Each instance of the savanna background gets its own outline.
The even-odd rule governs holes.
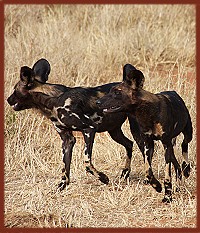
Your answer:
[[[196,73],[195,68],[196,25],[195,6],[191,5],[5,5],[4,11],[5,17],[5,86],[5,156],[5,191],[5,207],[4,212],[5,220],[4,227],[67,227],[71,228],[96,227],[127,227],[131,228],[166,227],[178,228],[183,227],[196,228]],[[71,182],[67,190],[60,193],[56,189],[61,177],[62,164],[61,140],[50,122],[35,111],[27,110],[20,112],[14,112],[6,102],[6,98],[12,93],[14,86],[19,79],[20,66],[31,66],[43,56],[50,62],[52,70],[49,79],[49,83],[60,83],[71,87],[76,86],[94,86],[110,82],[122,80],[122,66],[127,63],[131,63],[143,72],[146,78],[144,88],[154,93],[166,90],[175,90],[182,96],[191,114],[194,131],[194,136],[189,148],[189,158],[192,168],[191,175],[187,180],[183,179],[180,192],[173,192],[173,202],[169,204],[162,204],[163,193],[157,193],[152,187],[143,184],[143,157],[134,142],[132,169],[129,180],[125,182],[119,179],[125,160],[125,149],[113,141],[107,133],[97,134],[95,140],[93,151],[93,162],[97,169],[104,172],[110,179],[109,185],[104,185],[90,175],[86,174],[83,159],[84,142],[82,136],[76,132],[77,140],[74,150],[71,168]],[[156,142],[155,151],[152,165],[155,175],[163,185],[165,163],[161,142]],[[182,163],[181,149],[180,145],[182,138],[180,134],[175,150],[178,161]],[[132,140],[127,121],[123,126],[124,133]]]

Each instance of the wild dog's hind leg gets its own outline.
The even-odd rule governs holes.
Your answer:
[[[93,144],[94,142],[95,131],[92,129],[86,129],[82,132],[84,137],[85,143],[85,151],[84,155],[85,157],[85,161],[86,171],[90,173],[96,177],[102,182],[106,184],[110,183],[109,182],[109,178],[103,173],[96,170],[93,165],[91,160]]]
[[[132,154],[133,142],[131,141],[126,137],[125,136],[122,131],[121,128],[117,128],[113,130],[108,132],[112,138],[113,140],[122,145],[126,148],[127,155],[124,169],[122,171],[121,178],[127,179],[129,176],[131,169],[131,162]]]
[[[182,146],[182,153],[184,160],[182,164],[182,170],[185,177],[188,178],[190,174],[190,165],[188,159],[188,144],[192,139],[192,125],[190,117],[189,117],[188,121],[186,125],[186,126],[183,131],[184,137],[184,139],[181,146]]]
[[[65,165],[65,166],[62,171],[63,173],[61,183],[60,182],[59,187],[60,191],[61,191],[67,186],[65,185],[69,185],[70,179],[70,166],[71,162],[72,154],[73,147],[76,141],[76,140],[71,131],[64,131],[66,132],[61,132],[60,135],[63,142],[62,143],[63,161]]]
[[[171,141],[163,143],[165,151],[165,163],[166,161],[165,170],[165,178],[164,180],[165,194],[163,199],[162,202],[170,203],[172,200],[172,185],[171,170],[171,166],[172,158],[176,156],[174,156],[173,146]]]
[[[177,160],[174,153],[174,149],[173,148],[175,144],[176,138],[173,138],[171,141],[172,148],[171,157],[171,161],[174,167],[176,175],[176,191],[179,191],[180,189],[180,182],[182,178],[182,173],[180,165]]]

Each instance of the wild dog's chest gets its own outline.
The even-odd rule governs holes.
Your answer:
[[[165,128],[163,124],[159,121],[159,114],[158,115],[157,113],[155,118],[153,114],[153,116],[149,113],[148,115],[147,112],[143,111],[138,114],[136,114],[136,117],[139,123],[141,131],[146,135],[149,136],[153,136],[155,138],[161,138],[165,132]],[[156,119],[157,117],[158,119]]]
[[[137,119],[140,126],[140,128],[144,135],[148,136],[152,136],[155,140],[159,140],[163,138],[164,134],[165,136],[167,132],[166,124],[166,120],[163,120],[163,116],[167,115],[167,112],[166,112],[162,110],[163,106],[161,106],[161,103],[157,98],[150,101],[142,101],[140,105],[136,108],[136,113],[135,111],[136,116],[136,120]]]
[[[179,112],[169,101],[162,97],[160,97],[160,101],[156,104],[155,105],[152,103],[147,106],[144,106],[147,108],[142,108],[142,112],[140,108],[140,110],[138,115],[137,116],[139,120],[139,123],[143,133],[148,136],[152,136],[156,140],[163,140],[167,138],[172,138],[180,133],[182,118],[181,120],[179,116],[180,116]],[[183,111],[184,113],[184,109],[182,109]]]
[[[152,136],[156,139],[161,139],[162,137],[165,133],[164,129],[162,124],[158,122],[159,123],[152,123],[152,126],[150,127],[146,127],[146,128],[143,126],[141,126],[141,128],[144,134],[148,136]]]

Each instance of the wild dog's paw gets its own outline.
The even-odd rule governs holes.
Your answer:
[[[65,174],[63,177],[62,175],[62,180],[61,181],[58,185],[58,187],[59,191],[63,191],[66,187],[68,184],[69,186],[69,179],[68,176],[67,178]]]
[[[59,191],[63,191],[66,187],[67,184],[66,181],[62,180],[58,185],[58,189]]]
[[[99,180],[105,184],[108,184],[109,183],[109,179],[104,173],[100,172],[98,172],[99,178]]]
[[[165,190],[165,194],[163,199],[162,202],[164,203],[168,203],[172,202],[172,185],[171,181],[165,180],[164,183]]]
[[[145,179],[144,177],[143,184],[147,185],[151,183],[150,182],[149,178],[146,177]]]
[[[184,161],[183,160],[182,167],[183,174],[187,179],[190,175],[190,170],[191,172],[190,164],[188,164]]]
[[[154,177],[153,176],[150,180],[150,184],[157,192],[161,192],[162,191],[162,187],[159,181]]]
[[[154,177],[148,178],[150,177],[146,177],[143,181],[143,182],[145,185],[150,184],[157,192],[161,192],[162,191],[162,187],[159,181],[153,176]]]
[[[162,200],[163,203],[171,203],[172,201],[172,196],[165,195],[163,199]]]
[[[126,168],[125,167],[122,171],[121,178],[124,178],[125,180],[129,177],[130,173],[130,169]]]

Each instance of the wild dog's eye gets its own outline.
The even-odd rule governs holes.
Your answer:
[[[121,96],[121,92],[119,90],[115,90],[114,93],[117,97]]]

